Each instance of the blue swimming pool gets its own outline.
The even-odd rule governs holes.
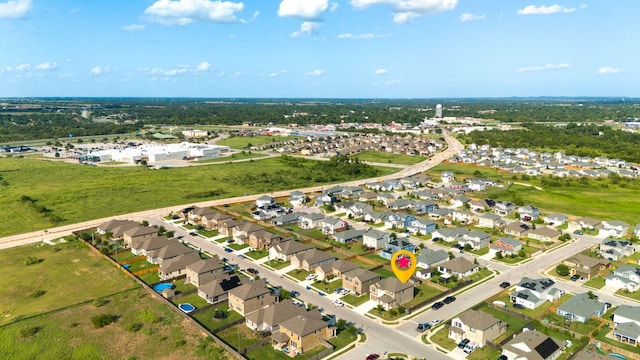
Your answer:
[[[174,288],[173,287],[173,285],[169,283],[161,283],[154,285],[153,288],[156,291],[160,292],[166,289]]]
[[[195,306],[192,305],[188,303],[183,303],[178,305],[179,309],[186,313],[189,313],[195,310]]]
[[[123,263],[122,268],[127,269],[128,269],[132,266],[129,264],[124,264]]]

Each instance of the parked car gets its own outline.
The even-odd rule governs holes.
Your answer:
[[[313,280],[317,278],[317,274],[313,273],[314,274],[310,274],[305,277],[306,280]]]
[[[375,360],[379,359],[380,355],[378,354],[371,354],[366,357],[366,360]]]
[[[470,341],[470,340],[465,338],[464,340],[463,338],[463,340],[459,342],[458,347],[458,348],[463,349]]]
[[[456,299],[456,297],[454,296],[448,296],[444,298],[443,301],[445,304],[449,304],[455,301]]]
[[[251,274],[256,275],[258,274],[258,270],[257,270],[253,268],[247,268],[249,269],[245,270]]]
[[[304,302],[296,300],[294,302],[293,300],[293,305],[297,306],[302,307],[305,305]]]
[[[189,235],[193,236],[197,236],[197,233],[194,231],[190,232],[189,231]]]
[[[582,283],[586,282],[586,278],[582,277],[581,277],[577,280]]]
[[[427,323],[419,323],[416,330],[419,332],[423,332],[430,329],[431,328],[431,324]]]
[[[296,297],[300,296],[300,293],[297,291],[291,291],[290,294],[291,297]]]
[[[584,233],[584,232],[580,230],[577,230],[573,232],[575,235],[583,235]]]
[[[336,294],[340,294],[340,292],[344,289],[340,287],[339,287],[335,289],[334,292]]]
[[[225,246],[224,251],[229,253],[233,252],[233,249],[226,247]]]
[[[344,307],[344,303],[343,302],[339,300],[335,300],[333,303],[334,306],[339,307]]]
[[[435,310],[437,310],[444,306],[445,304],[442,302],[436,302],[432,305],[432,309]]]
[[[512,285],[508,282],[502,282],[500,285],[501,288],[505,289],[511,286]]]
[[[572,281],[576,281],[580,278],[579,275],[574,275],[570,277],[571,282]]]
[[[339,294],[342,295],[348,295],[350,292],[350,290],[346,289],[342,289]]]
[[[431,322],[432,325],[436,325],[440,323],[442,321],[439,319],[433,319]]]
[[[247,257],[245,255],[241,254],[239,254],[238,257],[240,259],[244,259]]]

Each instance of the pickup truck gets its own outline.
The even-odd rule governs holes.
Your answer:
[[[419,332],[423,332],[430,329],[431,328],[431,324],[427,323],[420,323],[419,325],[418,323],[417,330]]]

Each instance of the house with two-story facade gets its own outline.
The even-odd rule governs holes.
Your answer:
[[[228,300],[229,291],[242,285],[242,281],[239,276],[234,274],[230,275],[226,274],[220,277],[216,277],[207,282],[200,284],[198,288],[198,295],[209,303],[214,304],[220,303]]]
[[[391,241],[391,237],[389,233],[371,228],[370,228],[362,235],[363,239],[363,245],[371,249],[377,249],[384,248],[387,242]]]
[[[616,261],[620,260],[624,257],[632,256],[635,253],[636,249],[630,241],[626,240],[618,240],[610,238],[606,238],[600,243],[599,248],[599,255],[608,260]]]
[[[201,260],[200,255],[194,251],[183,253],[175,257],[162,261],[159,266],[158,273],[160,280],[170,280],[182,276],[186,275],[187,267],[192,264]]]
[[[416,246],[407,240],[400,238],[396,238],[398,239],[393,240],[386,244],[384,249],[379,252],[379,255],[384,258],[390,260],[395,252],[402,250],[405,250],[414,253],[416,250]]]
[[[393,308],[401,305],[413,299],[414,295],[414,286],[413,281],[410,280],[404,283],[399,280],[395,277],[390,277],[381,280],[371,285],[369,290],[370,298],[377,305],[381,305],[385,310],[389,310]]]
[[[266,281],[263,279],[259,279],[244,284],[229,291],[228,298],[229,309],[233,310],[244,316],[270,305],[278,302],[278,296],[271,293],[271,291],[268,287]]]
[[[556,288],[556,285],[554,281],[548,278],[532,279],[524,276],[515,287],[514,292],[510,296],[510,301],[514,304],[518,304],[530,309],[534,309],[546,301],[553,301],[560,298],[562,291]]]
[[[489,252],[494,255],[500,252],[504,255],[517,255],[522,248],[522,241],[509,237],[503,237],[491,243]]]
[[[352,293],[358,296],[369,293],[371,285],[377,282],[381,279],[381,276],[375,272],[358,267],[358,268],[348,271],[342,273],[342,287],[348,290]]]
[[[325,218],[325,215],[320,213],[310,213],[306,214],[300,214],[299,220],[299,224],[300,228],[305,229],[314,229],[320,227],[323,219]]]
[[[467,339],[477,347],[482,348],[488,343],[491,342],[506,332],[508,324],[487,313],[477,310],[469,309],[458,315],[451,320],[451,323],[446,326],[448,329],[448,337],[458,343],[464,339]]]
[[[265,230],[264,227],[251,222],[244,222],[235,229],[233,233],[232,237],[234,241],[240,244],[249,244],[249,238],[251,234],[256,232]]]
[[[334,278],[341,279],[343,273],[359,268],[357,265],[351,262],[340,259],[333,262],[324,264],[315,268],[315,272],[317,276],[317,279],[321,281],[325,280],[329,280]]]
[[[490,240],[490,234],[478,230],[474,230],[467,233],[463,234],[461,238],[458,243],[463,246],[468,244],[472,249],[477,250],[484,248],[489,246]]]
[[[201,218],[201,225],[208,229],[218,229],[219,224],[224,221],[234,219],[231,215],[225,213],[217,212],[211,212],[213,213],[204,214]]]
[[[625,265],[621,265],[612,271],[605,279],[605,285],[610,286],[625,290],[630,292],[634,292],[640,289],[640,266],[636,266],[628,264],[623,264]]]
[[[640,342],[640,306],[619,305],[613,312],[614,332],[614,339],[620,342],[633,346],[637,346]]]
[[[422,218],[414,218],[408,225],[406,228],[411,234],[419,234],[423,235],[431,233],[436,229],[436,223],[430,219]]]
[[[485,213],[478,216],[478,227],[495,229],[504,228],[506,225],[506,221],[500,216],[496,214],[490,213]]]
[[[295,268],[299,268],[303,269],[307,271],[312,271],[316,268],[325,264],[329,264],[335,261],[337,259],[331,255],[316,248],[312,248],[306,251],[300,252],[295,254],[290,257],[291,263]]]
[[[346,230],[348,227],[348,223],[344,220],[334,217],[326,217],[322,219],[319,226],[323,234],[334,234],[338,232]]]
[[[516,205],[510,202],[502,201],[500,200],[495,202],[495,205],[493,209],[495,213],[496,214],[500,216],[508,216],[512,214],[516,211]]]
[[[526,221],[533,221],[538,219],[539,215],[539,209],[536,207],[532,205],[526,205],[517,208],[517,213],[518,213],[521,220]]]
[[[306,202],[306,196],[303,192],[299,191],[295,190],[297,191],[292,191],[289,196],[289,203],[294,206],[301,206],[305,204]]]
[[[304,315],[298,315],[287,320],[281,323],[278,332],[272,334],[272,345],[279,350],[287,350],[287,355],[294,357],[325,343],[336,335],[336,328],[331,326],[326,322],[318,319],[312,316]]]
[[[580,253],[578,253],[564,260],[563,263],[569,267],[570,271],[570,275],[577,275],[584,278],[588,280],[598,275],[599,271],[609,267],[611,262],[607,259],[590,257]]]
[[[216,278],[222,277],[224,273],[224,265],[216,255],[209,258],[199,260],[187,265],[185,274],[186,276],[185,281],[197,287],[201,285],[209,282]]]
[[[618,220],[607,220],[602,222],[601,226],[600,233],[606,233],[606,236],[617,238],[622,238],[627,236],[629,232],[630,225],[622,221]]]

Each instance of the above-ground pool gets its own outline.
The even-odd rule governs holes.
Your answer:
[[[166,289],[174,288],[173,287],[173,285],[169,283],[161,283],[154,285],[153,288],[156,291],[160,292]]]
[[[127,269],[128,269],[132,266],[129,264],[124,264],[123,263],[122,268]]]
[[[183,303],[178,305],[179,309],[186,313],[189,313],[195,310],[195,306],[192,305],[188,303]]]

